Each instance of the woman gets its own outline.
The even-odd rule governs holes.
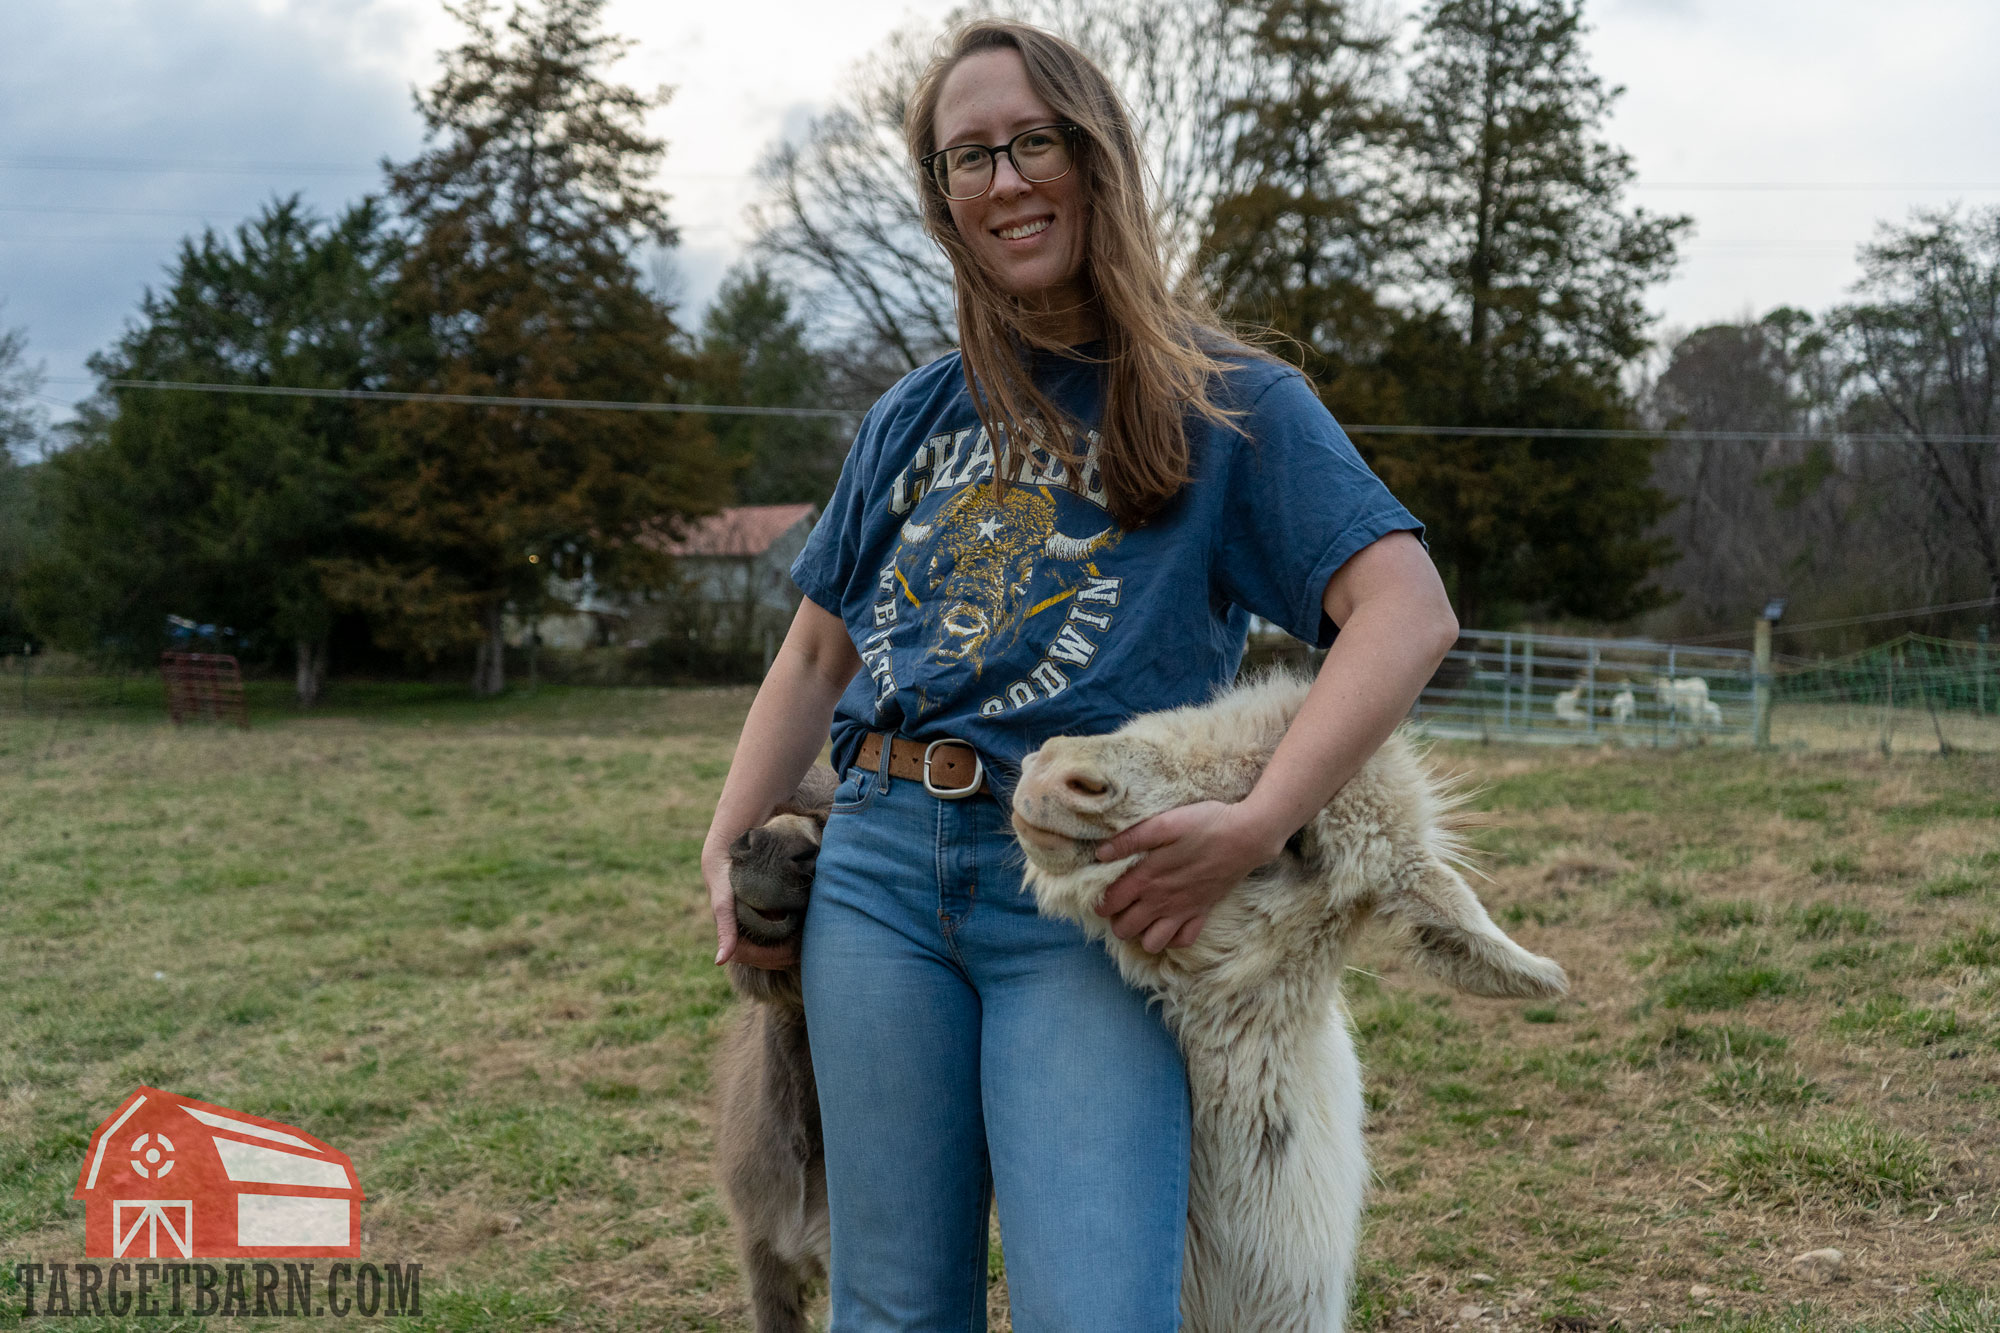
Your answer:
[[[1139,154],[1128,119],[1104,75],[1065,41],[1024,25],[981,20],[958,30],[911,96],[906,127],[930,230],[954,264],[962,351],[906,377],[868,413],[825,515],[792,572],[807,597],[751,709],[703,854],[722,960],[781,967],[793,960],[736,940],[725,848],[793,789],[832,725],[834,766],[845,775],[821,853],[801,960],[825,1132],[833,1231],[832,1326],[835,1332],[983,1327],[989,1179],[1000,1218],[1016,1329],[1174,1329],[1186,1198],[1188,1115],[1184,1070],[1158,1018],[1074,928],[1039,919],[1021,888],[1004,808],[1021,757],[1051,735],[1109,731],[1134,713],[1200,700],[1235,674],[1252,611],[1331,649],[1299,718],[1248,799],[1178,808],[1127,831],[1100,851],[1106,859],[1147,851],[1100,906],[1118,934],[1155,951],[1194,940],[1210,907],[1252,867],[1270,860],[1391,731],[1453,640],[1457,626],[1411,517],[1367,470],[1297,372],[1235,345],[1169,292],[1143,197]]]

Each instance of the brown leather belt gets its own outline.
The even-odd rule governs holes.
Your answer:
[[[943,799],[961,799],[975,795],[992,795],[978,754],[968,743],[948,738],[927,742],[894,737],[890,747],[889,777],[921,782],[929,793]],[[883,734],[871,733],[863,741],[855,765],[868,771],[880,771]]]

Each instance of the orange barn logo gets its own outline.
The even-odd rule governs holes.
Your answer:
[[[293,1126],[141,1086],[94,1132],[73,1197],[86,1201],[85,1252],[88,1257],[157,1259],[359,1257],[361,1188],[349,1157]]]

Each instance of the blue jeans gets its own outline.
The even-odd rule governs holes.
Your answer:
[[[1174,1042],[1142,995],[1125,985],[1105,952],[1069,923],[1041,919],[1019,880],[1020,856],[999,806],[988,796],[948,802],[930,796],[919,783],[850,769],[825,832],[803,939],[804,993],[824,1130],[832,1231],[832,1333],[984,1330],[989,1196],[998,1208],[1014,1327],[1022,1333],[1149,1333],[1177,1328],[1189,1156],[1190,1113],[1184,1067]]]

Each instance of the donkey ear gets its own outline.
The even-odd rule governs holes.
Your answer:
[[[1541,997],[1563,994],[1569,986],[1561,965],[1523,949],[1496,926],[1460,874],[1436,857],[1427,856],[1406,868],[1396,884],[1377,901],[1377,912],[1400,926],[1407,935],[1415,962],[1438,978],[1470,993],[1489,996]]]

